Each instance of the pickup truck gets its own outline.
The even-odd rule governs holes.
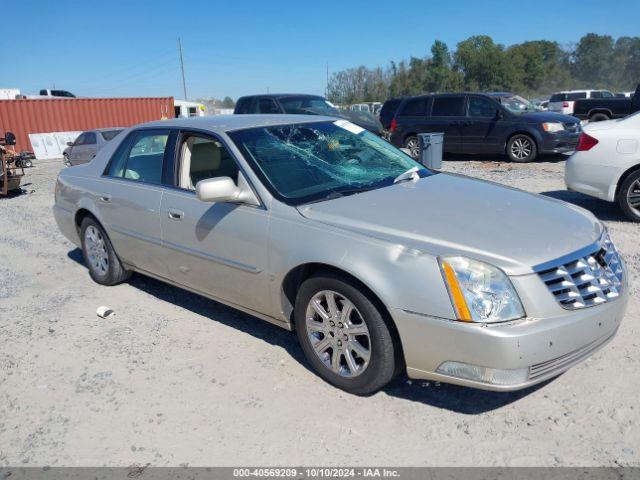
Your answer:
[[[609,98],[602,98],[580,99],[575,101],[573,115],[582,120],[588,120],[591,122],[603,121],[620,118],[624,117],[640,110],[640,84],[639,84],[633,97],[629,98],[621,98],[617,97]]]
[[[26,98],[29,99],[39,99],[60,98],[76,98],[76,96],[70,92],[64,90],[48,89],[42,89],[39,91],[39,95],[27,95]]]

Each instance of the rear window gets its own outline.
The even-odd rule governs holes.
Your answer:
[[[464,116],[464,97],[459,97],[439,97],[434,99],[432,112],[432,116]]]
[[[426,115],[427,109],[427,98],[416,98],[407,100],[401,110],[398,114],[398,116],[422,116]]]

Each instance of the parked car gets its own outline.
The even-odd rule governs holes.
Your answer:
[[[567,115],[574,115],[574,104],[576,100],[594,98],[611,98],[615,95],[607,90],[573,90],[571,91],[565,91],[554,93],[550,98],[548,108],[550,111]]]
[[[314,95],[298,94],[270,94],[268,95],[253,95],[239,98],[235,107],[234,114],[289,114],[322,115],[344,118],[368,130],[377,135],[382,135],[383,130],[379,120],[370,111],[359,111],[337,108],[323,97]]]
[[[592,123],[585,126],[575,153],[568,160],[565,167],[565,182],[569,190],[577,191],[610,202],[617,202],[627,217],[636,222],[640,222],[640,111],[623,119]]]
[[[44,97],[51,97],[72,98],[76,98],[76,96],[70,92],[65,90],[49,89],[41,89],[39,92],[39,96]]]
[[[77,137],[75,141],[67,143],[67,147],[63,151],[63,161],[66,166],[73,166],[83,164],[92,160],[100,149],[102,149],[105,145],[119,134],[124,129],[120,128],[104,128],[85,131]]]
[[[576,101],[574,107],[575,117],[592,122],[604,121],[612,119],[621,118],[640,110],[640,95],[636,95],[640,90],[640,84],[639,84],[635,95],[629,98],[612,97],[584,99]]]
[[[539,111],[533,103],[518,95],[508,92],[488,92],[486,95],[496,100],[509,110],[515,113],[522,113]]]
[[[444,132],[443,151],[448,153],[489,154],[506,154],[513,162],[529,162],[535,160],[539,154],[563,153],[573,151],[578,141],[580,127],[577,118],[546,112],[531,112],[517,113],[507,108],[493,98],[482,94],[459,93],[431,95],[404,98],[397,110],[390,127],[391,133],[390,141],[398,147],[407,148],[414,159],[419,156],[418,134],[428,132]]]
[[[516,390],[550,379],[591,355],[615,336],[629,297],[625,268],[602,223],[591,214],[572,205],[481,180],[427,170],[387,142],[351,122],[330,117],[283,115],[216,116],[160,121],[131,128],[101,150],[92,163],[63,170],[56,181],[54,215],[61,232],[82,249],[91,278],[103,285],[117,284],[136,271],[227,304],[295,332],[309,364],[325,381],[354,394],[374,393],[403,369],[412,378],[437,380],[491,390]],[[150,144],[164,146],[148,153],[139,146]]]

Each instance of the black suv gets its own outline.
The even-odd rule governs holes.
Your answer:
[[[234,114],[289,114],[322,115],[343,118],[379,136],[382,134],[382,126],[376,117],[369,112],[362,111],[342,110],[338,109],[321,96],[302,94],[266,94],[246,96],[239,98],[235,107]]]
[[[391,141],[395,146],[407,148],[415,159],[419,153],[417,133],[444,132],[443,151],[451,153],[485,154],[506,154],[513,162],[529,162],[534,160],[538,154],[567,153],[574,150],[577,144],[580,132],[579,120],[575,117],[548,112],[524,112],[512,111],[494,99],[486,95],[473,93],[461,93],[457,94],[443,94],[408,97],[402,100],[390,125]]]

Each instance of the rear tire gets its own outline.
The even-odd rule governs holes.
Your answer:
[[[513,162],[522,163],[526,163],[534,161],[537,156],[537,147],[533,138],[525,134],[516,134],[510,138],[507,144],[506,152],[509,159]]]
[[[32,161],[30,159],[26,159],[24,163],[24,166],[28,168],[31,168],[33,165]]]
[[[404,144],[404,148],[409,149],[409,154],[413,159],[417,160],[419,156],[420,152],[419,141],[417,136],[410,136],[405,139]]]
[[[625,179],[620,188],[618,196],[618,202],[622,210],[629,219],[635,222],[640,222],[640,170],[634,172]]]
[[[611,120],[609,116],[603,113],[596,113],[589,117],[589,122],[595,122]]]
[[[332,272],[324,272],[313,276],[302,283],[297,295],[294,313],[296,330],[299,342],[305,356],[317,374],[329,383],[352,394],[363,395],[374,393],[392,380],[396,372],[396,359],[397,351],[390,331],[376,302],[353,280]]]
[[[85,217],[81,224],[80,233],[82,244],[83,256],[91,277],[97,283],[108,286],[119,284],[126,280],[130,277],[132,272],[125,269],[117,256],[109,239],[106,233],[100,224],[92,217]]]

